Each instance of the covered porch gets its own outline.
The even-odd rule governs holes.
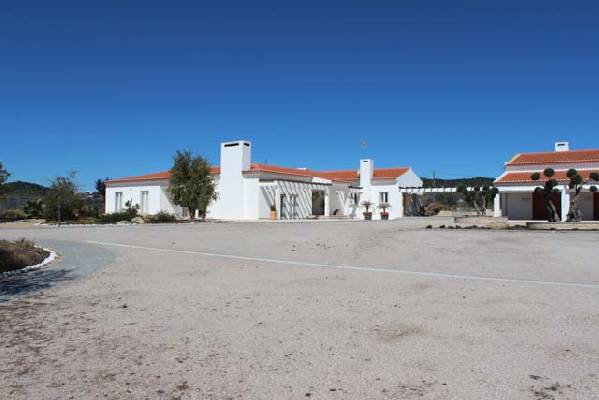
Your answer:
[[[548,219],[547,211],[545,201],[541,193],[535,193],[535,186],[525,186],[523,187],[499,187],[499,192],[494,201],[494,217],[504,216],[511,220],[534,220],[543,221]],[[591,192],[587,189],[580,194],[580,206],[584,221],[595,221],[599,220],[599,194]],[[566,185],[560,185],[560,192],[552,193],[552,199],[553,203],[556,207],[562,221],[566,221],[570,205],[570,199],[571,195]]]
[[[358,204],[354,204],[354,199],[359,199],[360,190],[346,186],[341,186],[330,182],[306,182],[291,180],[275,180],[260,183],[260,219],[270,218],[271,205],[276,208],[278,219],[284,220],[337,217],[348,217],[352,218],[359,206]]]

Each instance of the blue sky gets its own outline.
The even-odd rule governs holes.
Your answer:
[[[148,173],[168,169],[175,149],[192,149],[217,163],[220,141],[239,138],[254,141],[254,161],[318,169],[357,168],[359,158],[373,157],[377,166],[411,165],[421,176],[430,176],[435,169],[441,177],[499,175],[505,160],[518,151],[551,150],[555,140],[569,140],[573,148],[599,148],[599,2],[352,1],[250,2],[215,1],[4,1],[0,10],[0,158],[16,179],[45,183],[52,177],[76,169],[83,187],[90,190],[96,178]],[[359,145],[367,140],[367,150]]]

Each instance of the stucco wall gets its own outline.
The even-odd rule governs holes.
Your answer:
[[[106,188],[106,196],[105,213],[111,213],[119,211],[115,209],[116,205],[116,193],[119,192],[123,193],[122,207],[125,208],[125,204],[130,200],[134,206],[136,204],[141,204],[141,192],[146,191],[148,192],[148,214],[155,214],[161,210],[163,205],[162,201],[164,194],[160,182],[146,183],[136,184],[132,183],[114,184]]]

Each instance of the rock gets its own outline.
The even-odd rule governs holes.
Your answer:
[[[488,228],[493,229],[499,229],[497,230],[504,229],[509,229],[509,225],[507,222],[497,221],[496,222],[492,222],[485,226]]]
[[[142,218],[138,216],[138,217],[133,218],[131,221],[131,223],[136,224],[144,224],[145,222],[146,221]]]

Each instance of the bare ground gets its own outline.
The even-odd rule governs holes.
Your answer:
[[[592,233],[453,231],[425,231],[419,221],[408,221],[366,224],[342,223],[284,224],[212,224],[188,226],[39,229],[0,231],[0,236],[64,240],[75,246],[90,240],[115,252],[115,261],[87,277],[0,304],[0,398],[21,399],[299,399],[599,399],[599,299],[598,234]]]

